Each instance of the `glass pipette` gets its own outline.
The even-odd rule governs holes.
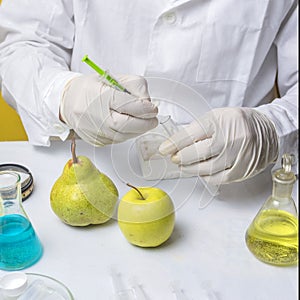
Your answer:
[[[111,266],[110,272],[110,276],[111,276],[114,293],[112,299],[115,300],[145,300],[147,299],[142,288],[141,284],[140,284],[135,280],[137,279],[132,279],[132,283],[128,288],[122,281],[121,274],[118,272],[112,267]]]
[[[187,298],[184,293],[182,289],[178,286],[178,282],[171,282],[171,288],[173,293],[175,294],[176,300],[187,300]]]
[[[136,297],[134,289],[125,287],[124,286],[121,279],[121,274],[114,270],[114,268],[111,268],[110,273],[110,274],[112,281],[113,290],[114,292],[112,300],[136,300]]]

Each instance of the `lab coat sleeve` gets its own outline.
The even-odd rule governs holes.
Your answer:
[[[25,1],[13,0],[3,0],[0,10],[0,88],[4,99],[19,113],[30,142],[35,145],[50,146],[50,136],[55,136],[65,140],[69,133],[69,128],[59,120],[59,105],[63,90],[66,82],[79,74],[69,71],[70,58],[73,45],[74,27],[72,11],[72,1],[63,0],[29,0]]]
[[[278,65],[277,83],[280,97],[275,99],[269,104],[263,105],[257,108],[260,111],[269,117],[274,123],[279,139],[279,156],[274,168],[280,167],[282,154],[287,153],[294,154],[297,162],[298,162],[298,62],[298,41],[297,37],[298,19],[297,13],[298,9],[295,5],[286,17],[278,33],[275,43],[277,49]],[[294,165],[293,171],[298,172],[297,164]]]

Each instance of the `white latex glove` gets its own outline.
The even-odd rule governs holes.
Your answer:
[[[180,131],[176,133],[161,145],[159,149],[162,154],[166,155],[171,154],[173,163],[179,164],[182,171],[192,174],[201,176],[208,182],[217,185],[236,181],[240,181],[253,176],[267,167],[268,165],[276,160],[278,155],[278,139],[274,125],[266,116],[254,109],[250,108],[241,108],[220,108],[212,110]]]
[[[73,79],[66,85],[60,105],[60,118],[69,126],[84,140],[89,143],[96,146],[101,146],[114,143],[118,143],[137,136],[157,126],[157,109],[151,101],[148,93],[147,82],[143,77],[126,75],[116,77],[120,84],[126,88],[132,95],[120,91],[104,83],[96,73],[92,75],[82,75]]]

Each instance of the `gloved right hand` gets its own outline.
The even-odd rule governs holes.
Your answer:
[[[116,78],[131,94],[119,91],[115,88],[105,84],[97,74],[91,75],[82,75],[75,78],[66,84],[60,106],[60,118],[79,135],[82,139],[91,144],[97,146],[101,146],[114,143],[119,143],[144,133],[152,129],[157,126],[158,122],[156,117],[158,110],[152,102],[148,93],[147,82],[143,77],[128,75],[120,76]]]
[[[269,118],[254,108],[242,107],[227,107],[225,108],[217,108],[210,111],[184,128],[177,132],[161,145],[159,149],[162,154],[166,155],[170,154],[173,162],[179,165],[182,171],[194,175],[199,175],[208,182],[215,185],[223,184],[240,181],[253,176],[265,169],[268,165],[275,162],[278,156],[278,139],[275,126]]]

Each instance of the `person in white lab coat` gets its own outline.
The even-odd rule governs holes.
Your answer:
[[[162,0],[103,1],[99,0],[80,1],[76,0],[3,0],[0,9],[0,80],[3,97],[19,113],[31,143],[37,145],[49,145],[51,135],[66,139],[71,128],[85,141],[98,146],[121,142],[144,133],[157,125],[157,108],[151,101],[147,87],[147,77],[160,77],[183,83],[200,93],[209,103],[212,110],[200,117],[160,146],[160,150],[164,155],[172,154],[172,160],[180,166],[183,171],[202,176],[213,183],[227,183],[251,177],[276,161],[284,152],[297,153],[298,145],[298,88],[297,43],[298,1],[292,0],[274,1],[226,0],[222,1]],[[121,92],[105,84],[94,71],[80,61],[86,53],[104,68],[112,71],[120,82],[131,94]],[[275,94],[274,84],[277,83],[279,96]]]

